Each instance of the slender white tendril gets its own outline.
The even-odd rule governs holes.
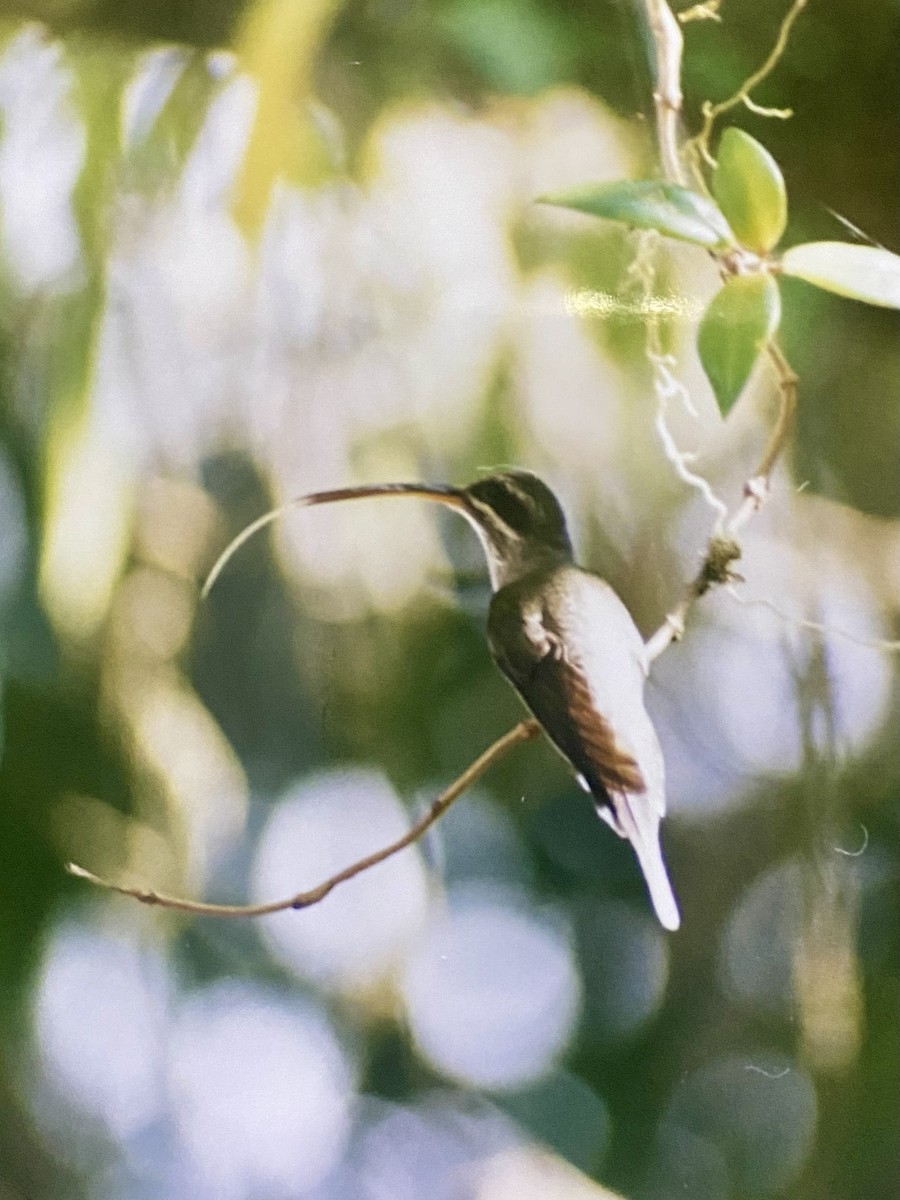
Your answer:
[[[791,1068],[786,1067],[779,1071],[769,1071],[755,1064],[745,1064],[745,1070],[759,1074],[770,1080],[775,1081],[780,1080],[790,1074]]]
[[[654,354],[648,350],[648,356],[654,367],[656,379],[656,393],[658,401],[655,427],[667,458],[681,480],[698,491],[717,515],[713,533],[718,536],[723,532],[728,516],[728,506],[716,495],[708,481],[688,467],[689,456],[678,448],[667,423],[668,404],[671,397],[680,395],[691,412],[687,390],[681,382],[676,379],[671,370],[672,356]]]
[[[862,831],[863,837],[862,845],[856,850],[848,850],[839,846],[833,846],[835,852],[845,857],[852,858],[861,857],[865,852],[869,843],[869,832],[866,826],[860,822],[860,827]]]
[[[887,653],[900,653],[900,640],[874,639],[867,639],[831,625],[799,617],[785,611],[768,599],[761,597],[743,597],[734,588],[729,586],[724,589],[727,595],[744,606],[758,606],[768,609],[781,620],[796,627],[830,636],[835,636],[864,648]]]
[[[658,318],[649,309],[646,327],[646,353],[653,370],[653,382],[657,405],[654,424],[666,458],[682,481],[699,492],[716,515],[714,535],[721,535],[728,517],[728,506],[717,496],[706,479],[689,468],[690,456],[679,448],[668,425],[669,404],[673,400],[679,400],[691,417],[698,418],[698,413],[687,388],[674,374],[675,359],[663,351]],[[636,253],[627,271],[628,277],[633,280],[645,298],[651,295],[655,280],[654,255],[659,237],[650,231],[638,235]]]

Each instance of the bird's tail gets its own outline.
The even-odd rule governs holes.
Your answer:
[[[629,801],[626,797],[622,807],[617,806],[617,814],[624,833],[633,846],[646,881],[652,903],[658,919],[665,929],[673,931],[680,927],[680,914],[662,854],[659,835],[659,819],[637,818]]]
[[[680,927],[680,914],[662,854],[657,830],[656,834],[648,838],[641,838],[633,844],[646,881],[654,909],[660,922],[666,930],[675,931]]]

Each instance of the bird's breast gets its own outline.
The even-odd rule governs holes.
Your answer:
[[[547,622],[561,629],[565,656],[571,668],[582,677],[592,706],[609,727],[619,748],[636,760],[652,794],[662,796],[663,768],[659,744],[645,708],[644,687],[646,672],[643,640],[626,607],[608,584],[587,572],[573,568],[559,572],[545,592],[545,615]]]

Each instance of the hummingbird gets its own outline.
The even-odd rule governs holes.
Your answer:
[[[471,524],[485,552],[492,592],[487,621],[487,641],[492,658],[591,797],[598,815],[634,848],[659,922],[670,931],[680,927],[680,915],[661,851],[659,829],[665,810],[665,771],[660,744],[644,704],[643,691],[648,668],[644,642],[628,610],[610,584],[576,564],[563,510],[551,489],[538,476],[520,469],[489,475],[465,487],[399,483],[351,487],[298,497],[257,520],[234,540],[215,565],[203,589],[206,594],[229,557],[252,533],[294,506],[373,497],[412,496],[440,503],[460,513]]]

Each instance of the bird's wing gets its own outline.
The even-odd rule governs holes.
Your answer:
[[[593,590],[595,605],[588,619],[606,618],[610,623],[620,622],[618,642],[615,628],[606,630],[608,641],[590,641],[590,630],[575,630],[583,635],[565,639],[558,593],[556,599],[512,585],[494,594],[489,614],[488,639],[494,659],[519,692],[552,741],[591,792],[599,814],[635,848],[658,917],[666,929],[678,929],[680,917],[659,845],[659,827],[665,804],[662,761],[658,741],[642,703],[643,661],[639,653],[640,638],[620,600],[599,579],[584,584]],[[628,733],[628,745],[609,717]],[[643,771],[630,746],[639,746]]]
[[[511,680],[554,744],[583,779],[599,804],[608,809],[614,827],[624,836],[615,817],[610,794],[642,794],[647,788],[636,760],[621,743],[611,725],[595,705],[583,666],[563,641],[563,634],[552,613],[537,602],[529,603],[511,589],[503,589],[494,595],[489,616],[488,635],[492,655],[503,673]]]

